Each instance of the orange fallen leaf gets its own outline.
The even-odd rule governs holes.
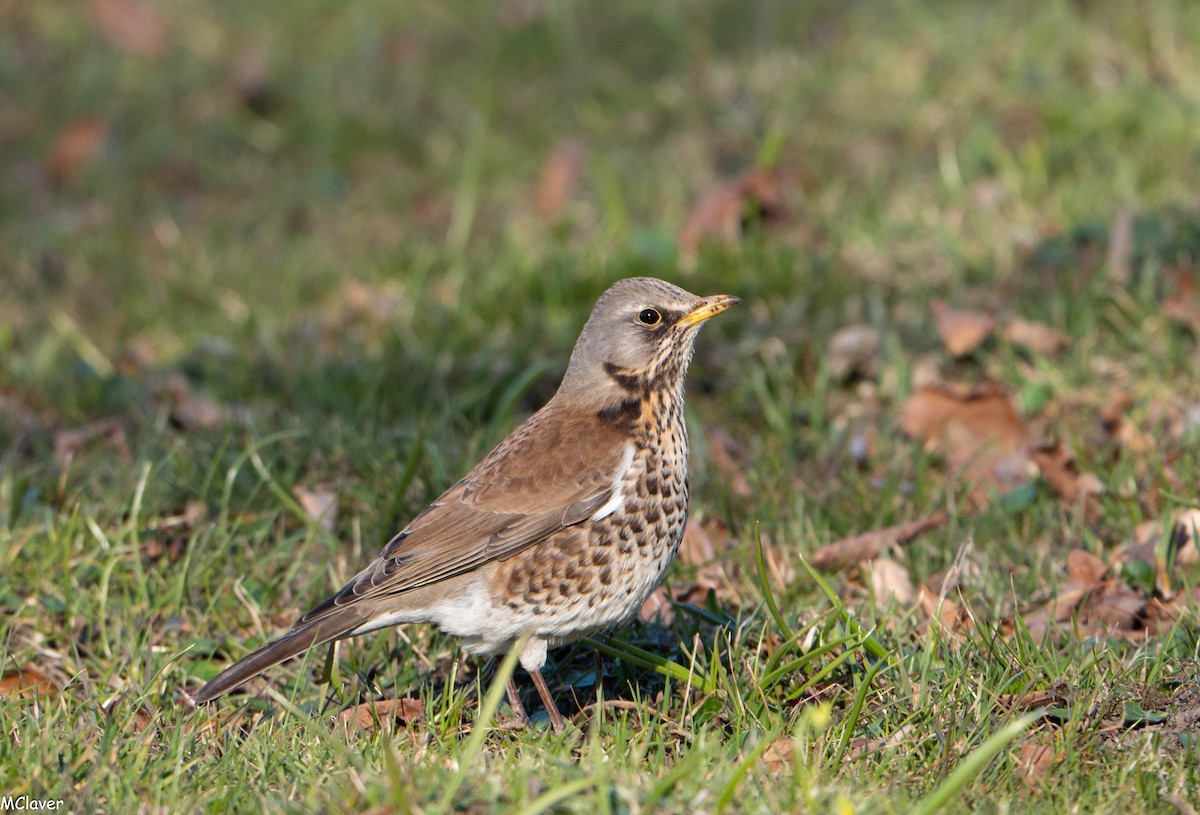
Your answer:
[[[367,702],[342,710],[338,715],[338,721],[348,729],[374,730],[378,725],[388,729],[395,725],[404,727],[423,718],[425,713],[424,703],[417,699],[405,698]]]
[[[1033,736],[1022,742],[1016,758],[1017,769],[1023,782],[1030,788],[1038,787],[1045,778],[1049,771],[1058,762],[1058,757],[1052,743],[1047,743],[1047,737]]]
[[[576,190],[583,175],[585,163],[585,153],[582,145],[576,141],[567,141],[557,146],[548,156],[542,168],[536,188],[535,199],[537,211],[544,221],[554,223],[560,219]]]
[[[906,434],[925,443],[926,448],[944,451],[953,471],[965,473],[976,484],[975,500],[986,500],[986,488],[1012,489],[1030,478],[1029,434],[1007,394],[998,385],[962,386],[944,384],[917,389],[905,402],[900,411],[900,427]]]
[[[60,695],[61,689],[54,681],[33,665],[27,665],[20,668],[6,671],[0,676],[0,699],[48,699],[55,698]]]
[[[974,622],[970,613],[963,604],[942,595],[936,594],[922,585],[917,591],[917,604],[929,620],[938,622],[944,630],[952,633],[973,630]],[[928,625],[922,624],[919,629],[925,630]]]
[[[697,251],[702,241],[707,238],[729,241],[737,240],[741,235],[745,224],[753,219],[768,223],[782,221],[786,216],[786,209],[780,189],[778,176],[771,170],[755,169],[703,196],[692,209],[678,235],[678,243],[681,254],[692,257]]]
[[[1161,305],[1164,315],[1173,321],[1187,328],[1196,334],[1200,334],[1200,295],[1197,290],[1197,283],[1195,276],[1179,273],[1176,277],[1177,284],[1175,293],[1163,301]]]
[[[161,55],[167,46],[169,32],[165,19],[156,7],[140,0],[90,0],[89,9],[93,23],[100,33],[113,45],[124,52],[140,57],[153,58]]]
[[[670,627],[674,618],[674,611],[665,588],[660,585],[646,598],[639,610],[639,616],[642,621],[649,623],[656,622],[664,627]]]
[[[1066,335],[1044,324],[1014,317],[1006,325],[1003,332],[1005,340],[1014,345],[1020,346],[1043,356],[1053,356],[1066,349],[1070,342]]]
[[[63,183],[78,173],[83,166],[93,160],[100,152],[107,138],[108,126],[104,120],[96,116],[84,116],[72,120],[58,136],[48,154],[45,161],[47,174],[56,183]]]
[[[829,570],[842,570],[878,557],[887,549],[893,546],[903,546],[925,532],[944,524],[948,519],[947,513],[939,511],[921,519],[875,530],[846,538],[820,547],[810,556],[810,563],[817,568]]]
[[[1021,616],[1032,637],[1038,642],[1056,625],[1063,626],[1074,621],[1081,636],[1126,636],[1142,629],[1147,599],[1118,577],[1109,576],[1112,570],[1108,564],[1086,551],[1075,549],[1068,554],[1068,578],[1060,592],[1040,607]],[[1005,620],[1000,628],[1010,634],[1013,629],[1013,621]]]
[[[1032,458],[1042,475],[1064,501],[1071,505],[1101,495],[1105,492],[1105,487],[1093,473],[1079,472],[1073,452],[1062,442],[1052,444],[1035,447],[1031,452]]]
[[[780,737],[771,742],[764,752],[762,758],[762,763],[770,775],[777,776],[792,772],[794,741],[791,737]]]
[[[953,309],[941,300],[932,300],[929,308],[939,335],[947,351],[954,357],[962,357],[973,351],[991,335],[995,328],[996,323],[993,317],[983,312]]]

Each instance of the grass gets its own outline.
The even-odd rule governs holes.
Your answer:
[[[1163,315],[1179,269],[1195,280],[1200,24],[1187,3],[837,4],[366,3],[155,4],[166,42],[152,57],[113,44],[82,5],[0,5],[0,244],[0,656],[7,671],[33,667],[59,690],[42,697],[0,699],[0,793],[62,799],[75,811],[931,812],[936,810],[1186,812],[1197,786],[1196,647],[1195,613],[1150,641],[998,634],[994,622],[1059,591],[1069,548],[1112,552],[1143,522],[1198,502],[1197,337]],[[548,673],[560,705],[578,725],[566,734],[493,728],[505,664],[475,665],[438,633],[419,626],[343,644],[334,687],[315,683],[323,653],[273,671],[248,694],[190,714],[178,699],[343,583],[397,529],[551,394],[588,308],[611,280],[637,274],[665,276],[698,293],[735,292],[747,302],[705,328],[689,383],[694,517],[733,542],[715,590],[675,606],[672,624],[643,623],[554,652]],[[973,512],[964,485],[897,428],[897,411],[930,358],[950,380],[1006,382],[1040,434],[1065,439],[1108,489],[1091,515],[1064,505],[1044,482]],[[802,559],[823,543],[945,509],[950,522],[893,554],[920,584],[965,556],[962,599],[985,623],[964,635],[929,624],[918,609],[875,601],[862,575],[810,573]],[[683,263],[674,237],[697,198],[765,158],[779,173],[789,216]],[[1071,339],[1058,357],[1031,356],[997,340],[957,363],[945,357],[925,305],[930,297],[1045,322]],[[551,223],[536,212],[534,187],[548,153],[569,140],[586,149],[584,177]],[[881,333],[878,373],[856,383],[834,378],[826,362],[833,333],[858,322]],[[361,728],[338,723],[339,709],[404,696],[424,702],[423,720]],[[1135,211],[1129,282],[1113,280],[1104,258],[1118,211]],[[103,140],[56,167],[47,157],[86,116],[103,122]],[[1096,429],[1118,390],[1146,444],[1118,443]],[[735,438],[750,496],[731,488],[709,430]],[[295,488],[337,496],[339,517],[328,532],[300,507]],[[702,565],[678,562],[667,578],[672,591],[700,583]],[[1057,700],[1038,713],[1014,709],[1010,699],[1041,691]],[[773,571],[754,545],[759,539],[786,568]],[[1046,767],[1024,769],[1042,745],[1053,755]]]

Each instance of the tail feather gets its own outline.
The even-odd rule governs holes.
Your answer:
[[[335,613],[293,629],[283,636],[265,645],[232,665],[206,684],[193,699],[198,704],[206,703],[236,688],[274,666],[288,659],[304,653],[312,648],[339,638],[365,623],[365,616],[358,610],[347,608],[341,613]]]

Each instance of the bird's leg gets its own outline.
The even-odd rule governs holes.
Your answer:
[[[558,709],[539,670],[532,670],[528,672],[532,678],[552,723],[553,733],[560,734],[565,730],[565,721]]]
[[[510,676],[507,682],[506,691],[509,704],[515,717],[520,720],[523,726],[528,726],[529,722],[528,716],[520,699],[516,683],[514,678]]]

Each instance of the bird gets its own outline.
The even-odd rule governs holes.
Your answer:
[[[684,416],[684,382],[701,324],[741,301],[732,295],[697,296],[661,279],[637,277],[616,281],[598,299],[575,344],[561,382],[553,397],[397,534],[368,565],[336,593],[298,618],[288,632],[234,663],[202,687],[193,700],[197,706],[211,701],[276,665],[320,645],[399,624],[429,623],[458,638],[468,653],[497,656],[520,645],[519,662],[532,679],[557,734],[566,726],[542,675],[548,650],[628,622],[662,579],[680,544],[688,511],[688,440]],[[529,722],[511,676],[505,689],[515,716]]]

